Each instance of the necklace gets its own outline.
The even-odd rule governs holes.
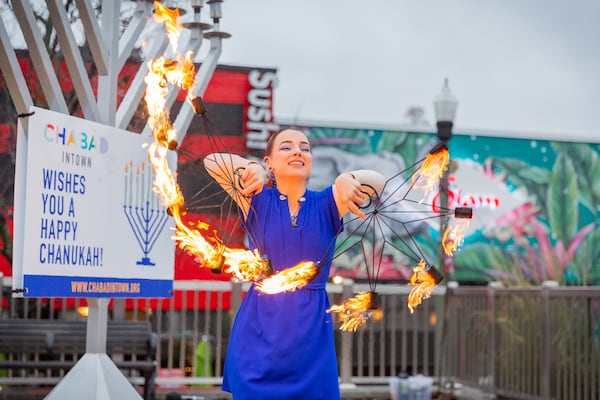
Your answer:
[[[298,226],[297,223],[298,214],[301,207],[301,203],[299,201],[297,204],[296,210],[292,212],[291,208],[290,211],[290,217],[291,223],[293,227],[297,227]]]
[[[297,214],[290,214],[291,223],[292,227],[296,227],[298,226],[297,223]]]
[[[289,209],[291,225],[294,227],[298,226],[297,222],[298,216],[301,206],[306,200],[307,199],[303,196],[299,198],[294,211],[293,212],[290,206]],[[287,200],[287,196],[282,194],[280,194],[279,199],[283,201]]]

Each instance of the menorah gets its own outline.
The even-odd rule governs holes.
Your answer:
[[[141,260],[137,261],[137,265],[155,266],[149,256],[153,247],[160,235],[169,217],[165,209],[161,205],[159,199],[152,190],[153,178],[153,174],[150,167],[143,163],[139,166],[134,167],[133,162],[129,162],[125,167],[125,185],[123,210],[140,248],[143,253]]]

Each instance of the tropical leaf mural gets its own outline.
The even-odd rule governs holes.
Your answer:
[[[464,257],[472,252],[482,253],[478,246],[486,246],[494,248],[504,255],[502,264],[498,263],[498,254],[481,261],[486,266],[478,271],[485,271],[488,277],[499,280],[508,285],[535,285],[547,280],[555,280],[562,284],[593,285],[600,284],[600,267],[594,267],[593,261],[599,254],[597,207],[598,203],[597,183],[592,177],[598,173],[598,153],[589,144],[579,143],[553,142],[548,144],[555,150],[553,160],[548,159],[549,167],[543,168],[533,164],[531,158],[525,160],[493,157],[487,160],[494,170],[501,174],[513,188],[525,188],[532,202],[529,207],[523,207],[513,210],[513,218],[499,220],[510,225],[511,234],[509,239],[490,233],[487,242],[479,241],[477,247],[467,247],[456,259],[457,278],[461,277],[462,269],[472,269],[472,257]],[[498,138],[497,141],[510,141],[514,146],[519,140]]]
[[[595,144],[536,140],[470,135],[454,135],[449,143],[452,160],[450,198],[456,206],[471,206],[482,221],[467,236],[463,245],[456,254],[448,278],[467,283],[483,283],[497,279],[507,285],[537,285],[546,280],[555,280],[562,284],[585,285],[600,285],[600,265],[595,265],[594,261],[600,259],[600,230],[598,226],[600,205],[600,146]],[[376,169],[397,167],[397,171],[421,158],[437,141],[434,133],[382,130],[305,127],[316,147],[325,146],[344,151],[336,153],[338,167],[350,167],[355,164]],[[439,226],[432,224],[421,226],[416,239],[429,258],[435,259],[438,252]],[[408,267],[402,260],[394,260],[387,264],[386,279],[405,279]],[[355,259],[344,259],[354,278],[361,275]]]

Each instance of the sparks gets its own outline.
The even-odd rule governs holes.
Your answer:
[[[177,224],[177,229],[175,235],[175,239],[179,247],[184,250],[193,255],[198,259],[206,266],[212,269],[216,269],[222,263],[223,249],[223,244],[215,233],[208,240],[204,237],[209,235],[206,233],[203,236],[202,232],[208,232],[209,226],[201,221],[187,226],[182,223],[181,216],[179,212],[179,207],[171,207],[174,211],[173,216]]]

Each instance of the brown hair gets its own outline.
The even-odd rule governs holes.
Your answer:
[[[294,126],[290,126],[288,127],[282,128],[272,134],[267,141],[264,154],[265,157],[270,156],[273,150],[274,143],[277,136],[284,131],[289,130],[296,130],[304,133],[304,132],[301,128]]]

